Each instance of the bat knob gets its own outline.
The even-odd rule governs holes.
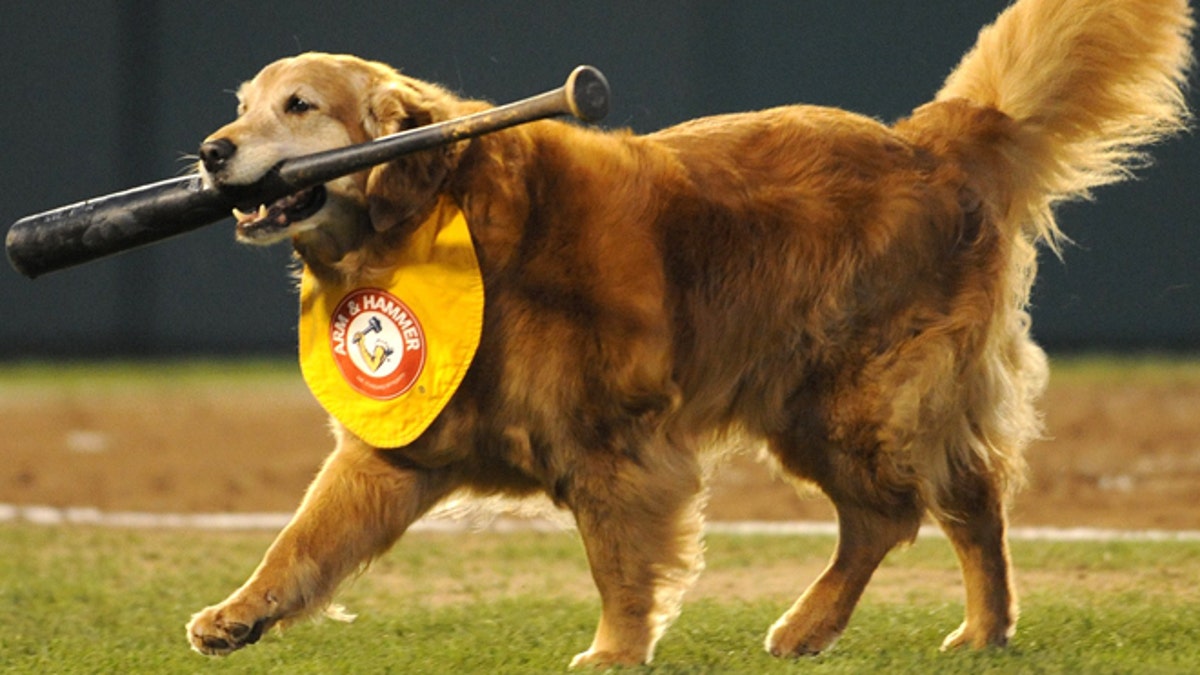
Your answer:
[[[596,122],[604,118],[608,113],[610,98],[610,87],[603,73],[594,67],[582,64],[569,75],[566,85],[568,102],[572,115],[585,122]]]

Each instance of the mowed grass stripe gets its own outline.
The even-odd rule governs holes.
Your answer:
[[[476,534],[413,533],[343,590],[338,599],[360,617],[355,623],[305,622],[221,661],[190,653],[182,629],[191,612],[220,599],[245,579],[272,538],[271,533],[109,529],[83,526],[45,527],[9,523],[0,529],[0,669],[4,672],[250,673],[273,672],[537,673],[562,671],[570,657],[588,645],[599,608],[577,537],[567,531]],[[961,621],[962,593],[953,554],[944,540],[926,539],[886,559],[847,632],[831,652],[799,664],[771,659],[760,648],[766,629],[821,568],[834,543],[829,536],[709,536],[707,569],[675,627],[663,638],[654,666],[630,672],[669,673],[879,672],[998,673],[1200,672],[1200,544],[1193,542],[1017,542],[1012,546],[1024,602],[1020,630],[1010,650],[976,653],[938,654],[941,637]]]

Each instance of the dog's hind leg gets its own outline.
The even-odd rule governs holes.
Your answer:
[[[454,487],[443,474],[389,462],[386,455],[343,431],[336,449],[311,485],[296,515],[276,539],[249,580],[222,603],[197,612],[187,626],[188,639],[194,650],[210,655],[223,655],[257,641],[271,626],[294,620],[326,608],[340,581],[391,546],[406,528]]]
[[[634,458],[588,457],[569,498],[602,602],[602,613],[591,647],[573,659],[571,667],[644,664],[650,662],[657,640],[678,614],[684,593],[691,586],[703,566],[701,537],[703,496],[701,472],[695,457],[688,451],[673,447],[654,447]]]
[[[848,501],[835,501],[838,519],[838,541],[831,560],[823,572],[784,615],[770,628],[765,647],[773,656],[795,656],[814,655],[830,647],[843,632],[869,580],[884,557],[897,545],[915,539],[920,523],[920,511],[913,505],[898,505],[891,511]]]
[[[1006,645],[1014,633],[1017,619],[1017,602],[1011,575],[1011,565],[1006,534],[1006,514],[1001,491],[988,476],[967,470],[959,470],[947,488],[947,494],[941,496],[941,507],[937,514],[939,523],[953,545],[960,563],[966,592],[965,622],[947,637],[942,646],[943,650],[966,646],[977,648]]]

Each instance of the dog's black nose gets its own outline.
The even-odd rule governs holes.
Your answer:
[[[212,173],[219,172],[230,158],[235,154],[237,147],[234,143],[224,137],[214,140],[205,142],[200,147],[200,157],[206,170]]]

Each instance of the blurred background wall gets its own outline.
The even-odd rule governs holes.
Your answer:
[[[0,3],[0,226],[28,214],[179,174],[203,137],[234,116],[236,86],[275,58],[310,50],[345,52],[392,63],[413,76],[440,82],[465,95],[504,102],[554,87],[578,62],[600,66],[614,86],[613,107],[604,127],[651,131],[695,116],[800,102],[841,106],[891,122],[929,99],[983,26],[1005,6],[1003,0],[779,0],[682,2],[522,0],[495,2],[386,2],[115,0],[16,0]],[[235,245],[229,220],[167,242],[32,281],[0,264],[0,359],[252,354],[285,355],[294,352],[296,305],[285,246],[264,250]],[[1097,203],[1072,204],[1060,211],[1063,228],[1075,241],[1061,263],[1047,253],[1034,296],[1035,336],[1051,350],[1200,350],[1200,140],[1194,134],[1155,150],[1156,163],[1135,182],[1099,190]]]

